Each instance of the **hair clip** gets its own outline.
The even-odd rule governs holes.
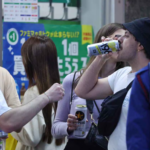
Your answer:
[[[44,40],[44,41],[49,39],[47,36],[43,35],[41,36],[37,36],[38,39],[43,40]]]
[[[49,39],[50,38],[45,35],[36,35],[31,37],[34,37],[40,40],[44,41]]]

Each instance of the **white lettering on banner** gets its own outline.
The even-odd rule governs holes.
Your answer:
[[[28,81],[27,77],[21,77],[21,81]]]
[[[58,67],[59,69],[63,69],[63,65],[61,65],[63,62],[63,60],[58,57],[57,59],[58,63]],[[64,73],[59,71],[60,76],[63,76],[64,74]]]
[[[77,62],[78,64],[78,59],[73,59],[72,67],[73,65],[75,68],[73,72],[77,71],[78,70],[78,66]]]
[[[87,58],[85,57],[81,57],[81,60],[83,63],[82,67],[85,67],[87,62]]]
[[[69,55],[72,56],[78,56],[78,42],[71,42],[69,45],[69,49],[68,52],[69,50]]]
[[[65,74],[67,74],[71,73],[71,65],[68,63],[72,60],[69,58],[65,58],[66,63],[65,61],[65,67],[69,68],[67,69],[69,70],[65,71]]]
[[[21,44],[23,45],[25,42],[26,41],[25,38],[22,38],[20,41]]]
[[[78,46],[78,42],[72,42],[69,44],[68,53],[69,51],[69,56],[78,56],[79,54],[79,53],[78,50],[79,52],[78,48],[79,50]],[[64,39],[62,42],[62,43],[64,50],[64,56],[67,56],[67,42],[68,44],[67,39]]]
[[[23,75],[25,75],[25,71],[22,61],[22,57],[19,55],[14,55],[14,70],[13,75],[17,75],[19,72]]]
[[[64,75],[70,74],[72,72],[78,71],[78,65],[79,59],[77,58],[72,58],[66,57],[64,61],[65,61],[65,66],[64,67],[66,68],[63,68],[63,59],[60,59],[60,57],[57,58],[58,62],[58,65],[60,77]],[[82,63],[82,67],[85,67],[87,62],[87,58],[85,57],[81,57],[80,59]],[[64,70],[61,72],[60,69]]]
[[[64,46],[64,56],[68,55],[67,54],[67,39],[65,39],[62,41],[62,45]]]

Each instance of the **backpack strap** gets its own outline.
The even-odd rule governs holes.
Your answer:
[[[72,82],[71,94],[71,98],[70,105],[72,104],[72,101],[73,89],[74,82],[76,73],[78,72],[76,71],[75,71]]]
[[[146,88],[145,87],[145,86],[142,81],[140,74],[139,75],[138,73],[137,78],[140,84],[141,88],[142,88],[145,95],[147,101],[149,102],[149,95]]]

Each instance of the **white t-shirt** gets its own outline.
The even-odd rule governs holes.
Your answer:
[[[111,135],[109,139],[108,148],[108,150],[127,150],[126,141],[126,128],[127,116],[129,104],[130,95],[131,91],[131,89],[130,89],[127,94],[124,100],[122,107],[122,109],[119,121],[115,129]],[[127,87],[131,81],[135,78],[135,73],[130,73],[131,71],[131,67],[126,67],[121,69],[120,69],[108,77],[108,81],[111,88],[113,92],[114,93],[115,93]]]
[[[4,97],[0,89],[0,115],[1,115],[11,109],[10,106],[9,108]]]

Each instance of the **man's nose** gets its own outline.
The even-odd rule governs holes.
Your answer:
[[[122,43],[123,41],[123,36],[122,36],[118,38],[119,43]]]

